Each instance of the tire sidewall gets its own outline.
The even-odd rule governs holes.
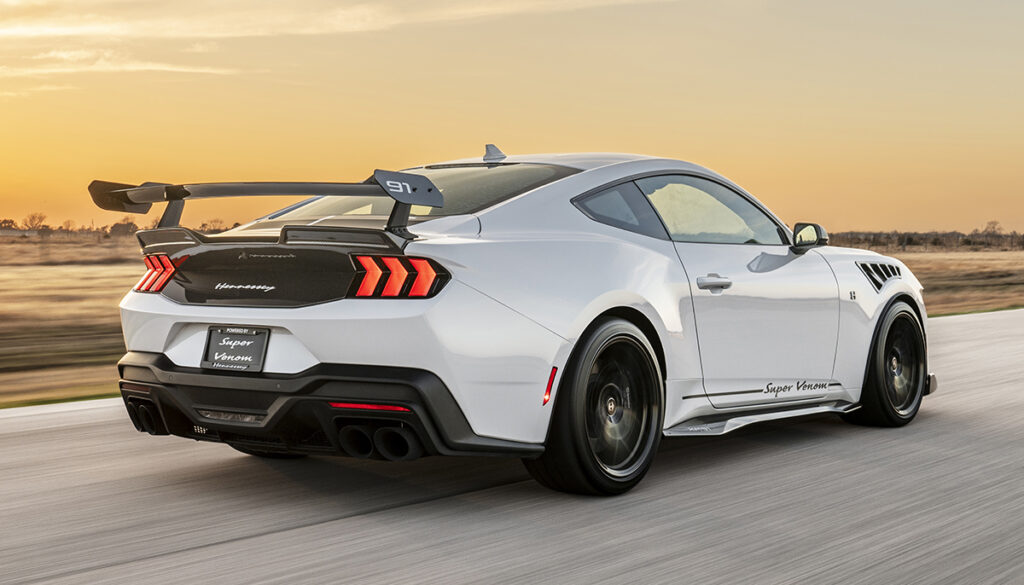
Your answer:
[[[625,492],[638,483],[648,471],[661,439],[664,411],[664,379],[652,346],[643,333],[634,325],[621,319],[612,319],[598,323],[585,338],[578,354],[574,357],[563,381],[564,389],[560,406],[566,409],[564,418],[576,458],[582,470],[595,488],[601,493],[614,494]],[[587,388],[591,367],[600,353],[610,342],[624,336],[631,338],[643,348],[647,360],[654,373],[655,386],[650,407],[654,411],[648,420],[643,439],[644,444],[640,462],[628,475],[620,476],[610,475],[596,460],[589,447],[586,426],[586,412]]]
[[[896,301],[888,309],[879,326],[878,333],[872,350],[870,366],[871,386],[874,392],[874,399],[879,410],[893,425],[901,426],[910,422],[915,417],[921,406],[925,381],[927,374],[927,356],[925,339],[922,324],[915,311],[905,301]],[[913,365],[920,369],[915,390],[914,402],[905,413],[901,413],[891,402],[884,380],[887,368],[885,346],[893,324],[896,320],[908,316],[915,326],[921,350],[920,364]]]

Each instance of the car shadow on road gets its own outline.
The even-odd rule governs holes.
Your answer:
[[[532,481],[520,462],[514,458],[460,457],[429,457],[410,462],[392,462],[335,457],[312,457],[296,460],[263,459],[235,453],[224,445],[203,445],[208,449],[221,449],[219,457],[190,471],[191,481],[200,481],[206,494],[218,494],[235,501],[239,498],[252,497],[269,504],[300,498],[321,502],[325,509],[346,514],[358,509],[411,504],[473,493],[475,501],[488,500],[494,488],[503,488],[497,498],[506,498],[513,494],[575,498],[579,496],[556,495]],[[695,476],[710,484],[732,478],[755,465],[763,465],[766,460],[799,466],[808,462],[858,460],[864,456],[866,442],[892,440],[890,432],[903,433],[911,429],[875,429],[850,425],[830,414],[794,420],[764,423],[743,428],[723,436],[671,438],[663,439],[651,472],[639,488],[654,482],[677,482],[688,486]],[[922,411],[922,420],[909,428],[923,428],[928,416]]]
[[[225,483],[217,476],[244,477],[245,488],[241,493],[251,490],[264,490],[283,483],[304,494],[359,499],[371,496],[415,500],[476,491],[519,483],[522,489],[536,489],[519,460],[512,458],[465,457],[429,457],[410,462],[392,462],[335,457],[312,457],[296,460],[276,460],[240,455],[227,450],[221,464],[212,464],[204,470],[194,470],[204,477],[203,483],[214,488]],[[776,450],[787,451],[830,444],[843,445],[849,442],[849,434],[870,430],[845,424],[835,417],[826,415],[798,420],[754,425],[717,437],[664,438],[655,462],[657,476],[684,476],[694,473],[706,473],[739,465],[752,455]]]

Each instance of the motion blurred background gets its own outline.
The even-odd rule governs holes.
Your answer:
[[[741,1],[695,2],[592,0],[413,1],[337,2],[325,0],[239,1],[0,0],[0,406],[111,394],[121,343],[115,303],[144,271],[131,233],[154,223],[154,215],[128,218],[94,208],[84,189],[90,180],[187,182],[247,180],[351,181],[364,179],[375,168],[399,169],[421,163],[482,154],[483,144],[493,141],[506,152],[625,151],[679,158],[712,167],[740,183],[788,221],[819,221],[834,234],[833,244],[869,247],[901,257],[923,279],[931,314],[1024,306],[1024,164],[1024,36],[1024,4],[989,0],[966,2],[915,1],[842,3]],[[283,201],[190,203],[183,223],[211,233],[263,214]]]

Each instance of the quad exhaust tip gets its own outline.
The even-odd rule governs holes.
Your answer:
[[[358,459],[381,458],[391,461],[408,461],[416,459],[423,455],[423,447],[416,435],[407,429],[395,426],[385,426],[374,429],[365,425],[346,425],[340,429],[338,438],[340,445],[346,454]]]
[[[140,421],[138,409],[136,405],[132,402],[126,402],[126,408],[131,422],[137,431],[141,432],[145,431]]]
[[[143,404],[137,407],[139,425],[143,428],[141,429],[151,435],[157,435],[156,424],[156,417],[154,416],[153,407]]]
[[[339,432],[339,441],[342,448],[349,456],[362,459],[370,458],[374,453],[373,431],[369,427],[362,425],[348,425],[341,428]]]
[[[148,400],[142,399],[133,399],[126,401],[125,406],[131,422],[137,431],[147,433],[151,435],[164,435],[168,434],[161,415],[156,404]]]
[[[381,456],[390,461],[407,461],[419,458],[423,453],[422,447],[419,441],[413,433],[403,427],[380,427],[374,434],[374,445]]]

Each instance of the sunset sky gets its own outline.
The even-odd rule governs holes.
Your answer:
[[[85,189],[90,180],[183,182],[246,180],[361,181],[375,168],[397,169],[426,162],[483,154],[483,144],[494,141],[506,152],[624,151],[679,158],[712,167],[747,188],[787,221],[818,221],[831,230],[970,230],[996,219],[1008,230],[1024,231],[1024,1],[744,1],[490,0],[288,1],[0,0],[0,216],[20,221],[33,210],[48,214],[48,223],[110,224],[122,215],[94,209]],[[249,201],[197,202],[189,218],[239,221],[266,211]]]

